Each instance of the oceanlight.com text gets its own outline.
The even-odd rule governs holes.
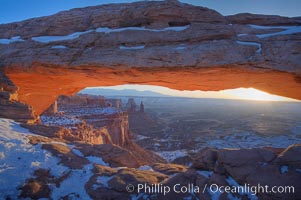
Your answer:
[[[256,195],[259,193],[267,193],[265,194],[274,193],[274,194],[281,193],[285,193],[290,194],[295,192],[294,186],[271,186],[258,184],[256,185],[251,185],[247,184],[241,185],[223,186],[216,184],[206,184],[203,186],[199,186],[192,184],[183,185],[181,184],[176,184],[172,186],[168,185],[158,184],[138,184],[135,186],[130,184],[125,187],[128,192],[133,192],[149,194],[161,194],[165,195],[169,193],[192,193],[196,194],[208,192],[213,193],[220,193],[243,194]]]

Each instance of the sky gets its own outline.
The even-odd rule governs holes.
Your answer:
[[[249,100],[264,101],[291,101],[298,102],[298,100],[270,94],[253,88],[242,88],[232,89],[217,91],[202,91],[198,90],[192,91],[186,91],[188,90],[181,91],[160,86],[148,85],[126,84],[122,85],[102,87],[90,87],[88,88],[111,89],[116,90],[116,96],[118,96],[118,90],[122,90],[131,89],[139,91],[150,91],[159,93],[164,95],[168,95],[178,97],[201,98],[205,98],[226,99]],[[83,89],[82,93],[86,93]]]
[[[95,5],[111,3],[117,3],[132,2],[136,0],[0,0],[0,24],[23,20],[35,17],[51,15],[64,10],[68,10],[72,8],[91,6]],[[214,9],[224,15],[228,15],[246,12],[260,14],[273,14],[285,16],[301,16],[301,0],[180,0],[183,2],[206,7]]]

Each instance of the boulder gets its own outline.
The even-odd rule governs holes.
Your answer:
[[[195,168],[199,169],[210,170],[214,170],[218,163],[217,162],[218,150],[213,148],[205,148],[203,149],[195,155],[192,166]]]
[[[290,146],[282,152],[280,154],[275,160],[274,162],[278,164],[279,165],[287,165],[291,167],[298,168],[300,168],[301,170],[301,144],[296,144]]]
[[[161,173],[168,175],[172,175],[177,173],[184,172],[187,170],[187,167],[182,165],[173,164],[167,163],[169,164],[160,163],[156,163],[151,166],[153,170],[154,170]]]
[[[252,148],[254,149],[222,149],[218,151],[218,155],[217,159],[218,161],[218,165],[221,165],[227,172],[230,175],[236,180],[241,183],[245,182],[246,177],[255,172],[256,169],[259,168],[275,159],[276,157],[275,153],[269,150],[257,148]]]
[[[109,186],[113,189],[117,191],[123,192],[127,192],[125,187],[129,184],[136,186],[139,184],[145,184],[149,185],[161,183],[163,181],[169,177],[165,175],[157,172],[149,171],[142,171],[134,169],[126,168],[124,169],[120,169],[116,175],[109,181]]]
[[[119,146],[108,144],[99,145],[81,144],[78,145],[78,149],[82,152],[84,156],[97,156],[102,157],[102,158],[105,162],[110,163],[111,168],[112,167],[132,167],[136,168],[145,165],[152,165],[153,163],[160,162],[160,161],[164,163],[166,162],[160,157],[152,153],[145,150],[134,143],[132,145],[127,148],[123,148]]]

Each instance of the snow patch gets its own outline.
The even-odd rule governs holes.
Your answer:
[[[105,107],[107,108],[103,108],[101,112],[101,114],[114,114],[119,112],[121,111],[116,108],[112,107]]]
[[[20,38],[22,37],[18,36],[14,36],[16,37],[12,37],[9,39],[0,39],[0,44],[8,44],[16,42],[21,42],[26,41]]]
[[[223,194],[217,190],[219,189],[215,187],[212,188],[213,191],[212,191],[208,188],[207,189],[207,190],[211,197],[211,200],[219,200],[221,195]],[[216,192],[212,192],[215,191],[218,191]]]
[[[107,188],[109,188],[108,182],[115,176],[98,176],[96,181],[97,185],[93,186],[95,185],[92,186],[96,188],[95,189],[99,188],[99,187],[103,186]]]
[[[258,49],[256,51],[257,54],[261,53],[262,49],[261,44],[256,42],[250,42],[240,41],[236,41],[236,43],[243,45],[256,46]]]
[[[106,34],[110,33],[126,31],[147,31],[156,32],[173,31],[182,31],[187,29],[191,26],[189,25],[185,25],[187,26],[170,27],[168,27],[161,29],[151,29],[143,27],[132,27],[118,28],[114,29],[106,27],[101,27],[96,29],[96,32],[106,33]]]
[[[42,149],[40,144],[34,146],[29,143],[27,136],[32,134],[26,129],[21,127],[19,123],[14,122],[13,120],[0,118],[0,151],[2,154],[0,161],[0,199],[5,199],[9,197],[16,200],[19,194],[18,188],[24,184],[25,180],[33,176],[34,171],[39,168],[50,170],[50,174],[57,175],[64,173],[68,168],[58,164],[59,160],[51,155],[48,151]]]
[[[259,38],[265,38],[273,36],[284,35],[292,34],[296,33],[300,33],[301,31],[301,26],[264,26],[252,25],[248,25],[252,28],[257,29],[285,29],[285,30],[277,32],[264,34],[261,34],[255,35]]]
[[[146,171],[153,171],[152,167],[145,165],[143,166],[139,166],[141,167],[137,168],[137,170]]]
[[[74,117],[62,116],[56,115],[54,116],[41,116],[40,118],[43,124],[52,126],[53,125],[73,125],[78,124],[82,121]]]
[[[142,140],[150,138],[149,137],[142,135],[136,135],[136,139],[135,137],[136,141]]]
[[[228,193],[227,196],[228,200],[240,200],[242,199],[234,196],[230,193]]]
[[[89,200],[91,199],[89,195],[87,193],[85,189],[85,185],[93,174],[92,170],[93,168],[93,164],[89,164],[85,166],[83,167],[85,168],[78,170],[72,170],[72,171],[68,178],[67,178],[61,183],[59,188],[53,186],[51,195],[52,199],[61,199],[61,197],[66,196],[68,195],[69,199],[76,200],[85,199]]]
[[[158,154],[162,157],[169,162],[171,162],[177,158],[186,156],[187,154],[188,153],[184,150],[178,150],[174,151],[169,151],[155,152]]]
[[[55,49],[66,49],[67,47],[63,45],[55,45],[57,46],[53,46],[50,48]]]
[[[185,44],[181,44],[175,48],[173,49],[178,50],[183,50],[187,49],[187,46]]]
[[[234,186],[241,196],[242,195],[247,195],[250,200],[258,200],[258,197],[253,193],[244,191],[238,188],[244,188],[244,187],[239,185],[233,178],[229,176],[226,180],[230,186]],[[233,194],[228,193],[227,197],[232,200],[237,199],[237,198],[232,195]]]
[[[141,198],[144,199],[150,199],[147,197],[149,196],[143,193],[139,193],[141,194],[132,194],[131,196],[131,200],[140,200]]]
[[[120,46],[119,49],[122,50],[138,50],[143,49],[146,47],[143,45],[139,45],[141,46],[130,46],[132,47],[124,46]]]
[[[76,155],[81,157],[85,157],[84,156],[80,150],[76,149],[72,149],[72,152]]]
[[[260,29],[264,30],[269,29],[288,29],[297,27],[299,26],[263,26],[259,25],[249,24],[248,26],[254,29]]]
[[[87,156],[89,157],[85,157],[92,163],[93,163],[105,166],[109,166],[109,164],[105,162],[104,162],[102,158],[93,156]]]
[[[32,37],[32,40],[37,42],[46,43],[58,41],[71,40],[79,38],[81,35],[89,33],[95,31],[93,30],[87,30],[89,31],[80,32],[76,32],[68,35],[62,36],[44,36]]]
[[[240,37],[249,35],[247,34],[238,34],[237,36]]]
[[[284,174],[288,172],[288,166],[281,166],[280,168],[281,174]]]
[[[151,29],[143,27],[132,27],[118,28],[114,29],[106,27],[102,27],[85,31],[79,32],[75,32],[68,35],[58,36],[59,35],[53,36],[42,36],[32,37],[31,40],[42,43],[47,43],[59,41],[72,40],[79,38],[81,35],[96,31],[97,32],[106,33],[106,34],[110,33],[126,31],[130,30],[135,31],[149,31],[154,32],[175,31],[182,31],[187,29],[191,26],[189,25],[185,26],[171,27],[167,27],[162,29]],[[15,42],[19,42],[26,41],[20,38],[20,36],[16,36],[8,39],[0,39],[0,44],[9,44]],[[58,49],[62,49],[67,48],[62,45],[57,45],[59,46],[54,46],[51,48]]]
[[[266,146],[271,146],[281,148],[286,148],[291,145],[294,144],[299,143],[301,142],[300,133],[301,132],[293,132],[293,134],[285,135],[278,135],[266,137],[255,134],[252,132],[242,132],[238,131],[240,132],[232,132],[231,135],[227,135],[222,138],[212,139],[208,138],[205,145],[202,146],[224,148],[250,148]]]
[[[213,175],[213,171],[199,170],[197,170],[197,173],[207,178],[211,177]]]

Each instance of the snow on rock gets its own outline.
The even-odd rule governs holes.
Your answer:
[[[173,49],[178,50],[183,50],[187,49],[187,45],[183,44],[180,44],[180,45]]]
[[[242,45],[246,45],[255,46],[259,49],[257,49],[256,53],[261,53],[262,49],[261,44],[256,42],[249,42],[241,41],[237,41],[235,42]]]
[[[119,49],[122,50],[138,50],[143,49],[146,47],[143,45],[139,46],[130,46],[132,47],[124,46],[120,46]]]
[[[132,194],[131,196],[131,200],[136,200],[145,199],[149,199],[148,195],[144,194],[145,193],[142,193],[138,194]]]
[[[248,25],[252,28],[257,29],[285,29],[285,30],[272,33],[262,34],[255,35],[259,38],[265,38],[273,36],[284,35],[292,34],[296,33],[300,33],[301,31],[301,26],[264,26],[252,25]]]
[[[112,107],[104,107],[106,108],[91,106],[86,106],[82,107],[75,107],[71,109],[60,108],[59,113],[53,116],[42,116],[42,119],[40,119],[45,121],[46,124],[48,119],[50,122],[55,124],[55,121],[59,118],[64,119],[65,117],[67,121],[69,118],[72,122],[73,123],[79,123],[78,119],[75,117],[73,116],[81,116],[89,114],[89,115],[94,114],[102,114],[107,115],[119,113],[123,112],[120,109]],[[61,112],[65,113],[62,115],[58,114]],[[51,118],[51,117],[55,117],[56,118]],[[68,123],[70,122],[65,122]]]
[[[103,159],[99,157],[93,156],[87,156],[86,158],[92,163],[99,164],[100,165],[109,166],[109,164],[103,161]]]
[[[281,166],[280,168],[281,174],[284,174],[288,172],[288,166]]]
[[[189,28],[189,25],[185,26],[171,27],[169,27],[161,29],[151,29],[143,27],[129,27],[112,29],[107,27],[102,27],[81,32],[76,32],[68,35],[60,36],[42,36],[32,37],[32,40],[37,42],[46,43],[59,41],[70,40],[76,39],[80,37],[81,35],[96,31],[97,32],[104,33],[109,34],[107,33],[120,32],[129,30],[136,31],[150,31],[154,32],[173,31],[181,31],[185,30]],[[19,37],[14,37],[10,39],[1,39],[0,42],[1,44],[1,40],[4,44],[7,44],[7,42],[12,41],[14,42],[16,40],[21,41]]]
[[[16,42],[21,42],[26,41],[20,38],[22,37],[18,36],[14,36],[16,37],[12,37],[9,39],[0,39],[0,44],[8,44]]]
[[[40,118],[43,124],[48,125],[72,125],[77,124],[81,122],[82,121],[73,117],[63,116],[56,115],[54,116],[41,116]]]
[[[177,158],[186,156],[187,154],[188,153],[184,150],[178,150],[174,151],[167,151],[155,152],[158,154],[162,157],[169,162],[171,162]]]
[[[76,149],[73,148],[72,151],[75,155],[77,155],[81,157],[85,157],[84,156],[80,150]]]
[[[146,171],[153,171],[152,167],[145,165],[143,166],[139,166],[141,167],[137,168],[137,170]]]
[[[132,27],[118,28],[114,29],[106,27],[101,27],[96,29],[96,32],[106,33],[106,34],[115,32],[130,31],[147,31],[156,32],[173,31],[182,31],[187,29],[191,26],[187,25],[185,26],[172,27],[168,27],[161,29],[151,29],[143,27]]]
[[[107,108],[103,108],[101,112],[101,114],[113,114],[118,113],[121,111],[119,109],[112,107],[105,107]]]
[[[259,25],[249,24],[249,28],[250,27],[254,29],[263,29],[261,30],[270,29],[288,29],[293,28],[298,26],[263,26]]]
[[[89,180],[93,174],[92,170],[93,168],[93,164],[89,164],[85,166],[83,167],[85,168],[78,170],[72,170],[72,171],[68,178],[67,178],[61,183],[59,187],[57,187],[53,185],[52,187],[52,191],[51,195],[52,199],[60,199],[64,196],[68,196],[68,199],[77,200],[86,199],[84,200],[89,200],[91,199],[89,195],[87,193],[85,189],[85,185]]]
[[[300,136],[301,132],[293,132],[292,134],[286,135],[278,135],[266,137],[255,134],[251,132],[234,132],[230,134],[232,135],[227,135],[222,138],[214,139],[210,139],[206,140],[206,144],[202,146],[210,147],[223,148],[250,148],[266,146],[271,146],[279,148],[286,148],[292,144],[301,143],[301,139]]]
[[[136,140],[137,141],[142,140],[150,138],[149,137],[142,135],[136,135],[135,141]]]
[[[227,196],[228,200],[241,200],[241,198],[239,198],[235,196],[234,196],[230,193],[228,193]]]
[[[66,49],[67,47],[63,45],[55,45],[57,46],[53,46],[50,48],[55,49]]]
[[[213,171],[199,170],[197,170],[197,173],[207,178],[211,177],[213,175]]]
[[[249,35],[247,34],[238,34],[237,36],[240,37]]]
[[[95,184],[92,186],[94,190],[99,189],[97,188],[104,187],[109,188],[108,182],[115,176],[98,176],[96,180],[96,183],[98,184]]]
[[[242,190],[238,190],[238,188],[244,188],[244,187],[239,185],[233,178],[229,176],[226,180],[230,186],[235,186],[233,187],[237,188],[238,193],[241,195],[247,195],[250,200],[258,200],[258,198],[254,193],[248,192]],[[237,198],[235,197],[231,194],[229,192],[227,196],[229,200],[230,198],[231,200]]]
[[[217,190],[219,189],[214,187],[213,188],[212,187],[213,191],[208,188],[207,189],[207,190],[211,197],[211,200],[219,200],[221,195],[223,194]]]
[[[17,123],[12,120],[0,118],[0,150],[1,154],[0,165],[0,199],[5,199],[9,197],[16,200],[19,194],[18,187],[22,186],[26,179],[32,177],[34,171],[39,168],[49,169],[51,174],[55,176],[58,176],[66,172],[68,168],[58,164],[59,160],[51,155],[48,151],[42,149],[40,144],[34,146],[30,144],[28,139],[26,136],[31,134],[28,130],[21,127],[19,123]]]
[[[68,35],[62,36],[44,36],[32,37],[32,41],[33,40],[37,42],[46,43],[58,41],[71,40],[79,38],[81,35],[86,34],[94,31],[92,30],[87,30],[89,31],[80,32],[76,32]]]

